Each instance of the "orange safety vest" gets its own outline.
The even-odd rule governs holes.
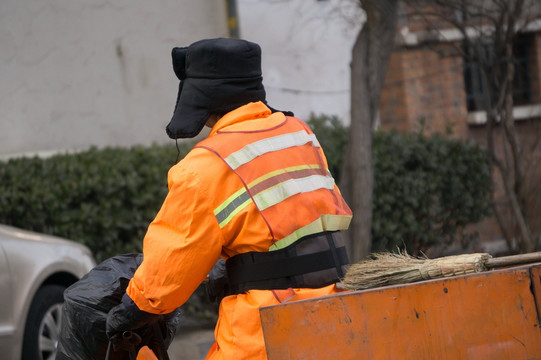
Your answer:
[[[346,230],[349,225],[352,213],[340,194],[328,169],[321,147],[314,134],[305,123],[295,117],[285,117],[281,114],[271,115],[262,113],[254,116],[267,117],[268,122],[275,125],[263,129],[256,127],[249,121],[240,122],[211,133],[209,137],[197,144],[196,148],[209,150],[217,155],[241,181],[244,186],[240,189],[224,189],[226,199],[212,210],[225,236],[235,237],[243,223],[244,210],[249,206],[255,207],[265,221],[272,238],[268,250],[272,251],[282,249],[307,236],[325,231]],[[319,289],[251,290],[246,293],[226,297],[220,304],[220,317],[215,331],[216,341],[206,359],[234,358],[239,359],[266,359],[264,344],[258,311],[259,307],[271,305],[290,300],[299,300],[331,294],[337,291],[333,285]]]
[[[244,185],[242,189],[233,193],[222,203],[214,209],[214,214],[221,228],[227,232],[236,232],[235,217],[239,216],[240,211],[250,204],[254,204],[264,219],[272,236],[272,243],[269,247],[269,251],[283,248],[306,236],[324,231],[347,230],[351,217],[351,211],[343,199],[330,173],[318,140],[305,123],[295,117],[286,117],[281,123],[269,129],[255,130],[237,128],[233,130],[224,129],[197,144],[195,148],[204,148],[216,154],[239,178]]]
[[[144,260],[129,283],[127,293],[140,309],[151,313],[164,314],[174,310],[185,302],[206,276],[220,255],[225,259],[251,251],[264,252],[282,249],[311,234],[347,229],[351,218],[351,213],[327,169],[327,164],[319,143],[306,124],[295,118],[273,113],[261,102],[247,104],[227,114],[218,121],[206,139],[197,144],[193,150],[169,172],[169,192],[158,214],[149,227],[143,245]],[[225,297],[220,304],[219,317],[215,333],[216,342],[208,355],[208,359],[266,359],[266,354],[259,313],[259,307],[331,294],[338,291],[334,285],[314,289],[298,288],[279,290],[253,290]]]

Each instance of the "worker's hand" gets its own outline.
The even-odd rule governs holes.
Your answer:
[[[127,295],[124,295],[121,303],[110,310],[107,316],[106,325],[106,334],[109,339],[110,340],[122,338],[125,334],[149,324],[156,322],[160,319],[161,315],[148,313],[140,310]]]
[[[133,351],[138,344],[141,343],[142,339],[137,333],[130,331],[126,331],[121,334],[116,334],[109,340],[113,347],[113,350],[117,351],[118,350]]]

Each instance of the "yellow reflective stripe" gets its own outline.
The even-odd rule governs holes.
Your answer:
[[[311,223],[297,230],[274,243],[269,249],[269,251],[279,250],[288,246],[303,237],[325,231],[335,231],[348,229],[352,216],[350,215],[337,215],[325,214]]]
[[[264,210],[294,195],[302,193],[306,193],[320,189],[327,189],[332,190],[335,184],[334,179],[330,176],[314,175],[299,179],[291,179],[276,185],[253,196],[256,205],[260,210]]]
[[[306,144],[312,141],[313,147],[321,147],[314,134],[309,134],[304,130],[297,132],[284,134],[260,140],[245,146],[241,149],[231,154],[224,159],[227,164],[233,169],[235,169],[249,162],[255,158],[264,154],[271,152],[285,149]]]

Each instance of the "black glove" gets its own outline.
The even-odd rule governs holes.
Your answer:
[[[153,314],[140,310],[130,297],[125,294],[122,299],[121,303],[110,310],[107,316],[106,325],[106,334],[109,340],[119,340],[128,337],[131,331],[138,329],[148,324],[152,324],[160,319],[161,315],[157,314]]]
[[[229,289],[229,285],[225,262],[223,259],[219,259],[218,261],[211,270],[209,274],[209,278],[207,286],[207,291],[210,301],[215,301],[219,304],[224,297],[228,295]]]

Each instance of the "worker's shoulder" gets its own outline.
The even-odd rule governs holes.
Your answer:
[[[174,178],[190,176],[199,178],[202,181],[215,181],[217,175],[224,172],[227,172],[229,169],[222,159],[214,153],[205,148],[195,147],[178,163],[171,168],[169,172],[169,176]]]

